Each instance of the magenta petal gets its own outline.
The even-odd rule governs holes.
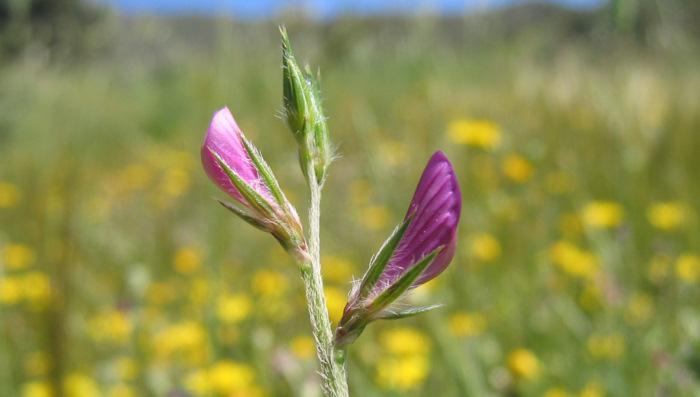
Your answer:
[[[410,267],[439,247],[444,247],[433,262],[415,282],[414,286],[424,283],[435,277],[443,271],[452,259],[455,253],[457,228],[461,211],[461,194],[453,168],[451,164],[443,152],[437,151],[430,159],[421,177],[406,215],[406,217],[413,215],[413,219],[380,279],[378,287],[390,285]]]
[[[228,108],[224,107],[215,113],[212,120],[201,149],[201,160],[206,173],[217,186],[241,203],[245,203],[243,196],[233,184],[212,153],[217,153],[229,167],[260,194],[267,198],[272,196],[260,178],[242,142],[243,135]]]

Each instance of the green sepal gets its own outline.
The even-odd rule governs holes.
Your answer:
[[[395,228],[389,238],[384,242],[375,256],[371,259],[369,267],[362,280],[359,290],[359,299],[363,299],[367,297],[373,288],[389,262],[399,243],[412,221],[412,217],[407,217],[399,226]]]
[[[260,153],[245,137],[241,137],[241,140],[247,152],[258,172],[265,182],[266,185],[281,208],[285,208],[286,204],[286,199],[270,167],[265,161]]]
[[[252,215],[245,209],[238,207],[236,204],[216,199],[221,205],[245,221],[255,227],[259,229],[267,231],[265,223]]]
[[[387,310],[381,313],[377,318],[389,320],[401,319],[402,318],[411,317],[444,306],[441,304],[435,304],[435,305],[416,307],[411,308],[399,311]]]
[[[274,215],[274,211],[266,199],[257,192],[234,171],[229,167],[217,153],[210,151],[214,156],[219,164],[225,172],[231,181],[247,202],[250,205],[256,210],[267,217],[271,217]]]
[[[443,248],[442,246],[436,249],[426,256],[407,271],[391,285],[376,297],[368,307],[369,313],[375,313],[381,310],[396,300],[407,290],[411,287],[413,283],[433,261],[437,255]]]

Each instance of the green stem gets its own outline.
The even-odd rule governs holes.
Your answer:
[[[343,354],[337,354],[333,345],[333,333],[324,294],[320,260],[320,212],[321,186],[316,183],[315,174],[308,179],[310,190],[309,228],[309,253],[311,258],[310,262],[300,264],[301,271],[304,284],[310,319],[320,367],[321,380],[324,394],[329,397],[348,397],[347,378]]]

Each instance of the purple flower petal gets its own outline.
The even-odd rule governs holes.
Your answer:
[[[405,218],[413,216],[412,221],[389,262],[377,285],[378,289],[390,285],[410,267],[439,247],[444,247],[433,262],[413,284],[415,286],[425,283],[440,274],[447,266],[452,259],[455,252],[457,227],[461,211],[461,194],[453,168],[451,164],[443,152],[437,151],[430,159],[421,177]]]
[[[217,186],[239,202],[245,204],[245,199],[233,184],[212,153],[218,154],[228,166],[261,195],[271,200],[271,194],[261,179],[242,143],[243,135],[228,108],[224,107],[215,113],[212,120],[201,149],[201,160],[206,173]]]

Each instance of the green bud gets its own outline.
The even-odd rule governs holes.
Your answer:
[[[297,62],[292,50],[286,31],[282,26],[280,30],[282,38],[283,60],[283,99],[287,123],[299,145],[299,157],[302,170],[307,179],[311,179],[311,170],[315,176],[316,183],[322,184],[326,175],[326,170],[332,159],[332,152],[329,141],[326,120],[321,104],[319,83],[308,68],[302,70]]]

